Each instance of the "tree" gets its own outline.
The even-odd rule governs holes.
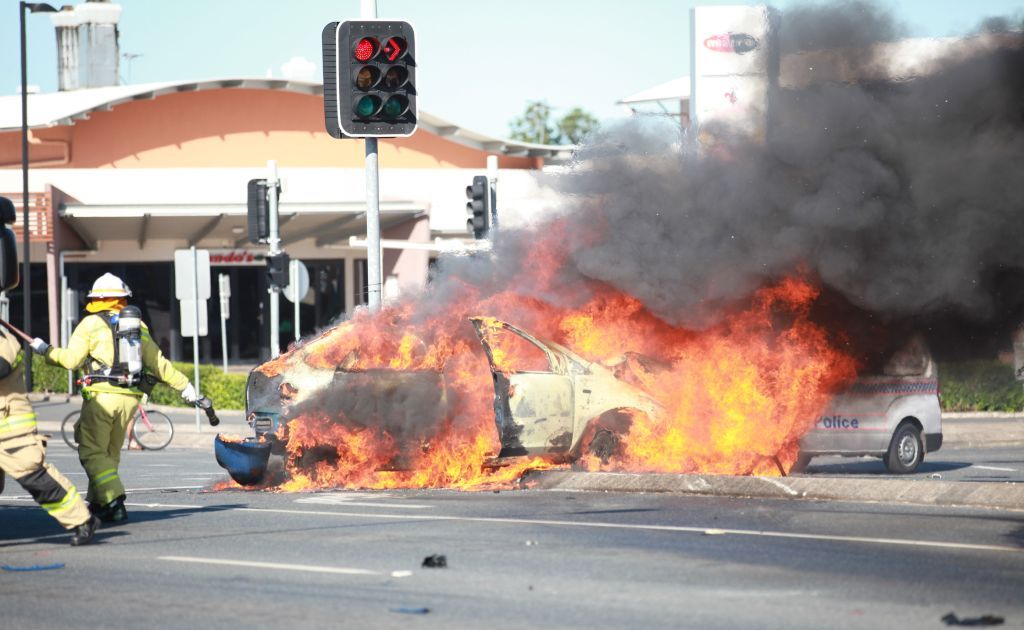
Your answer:
[[[540,144],[549,144],[553,143],[557,132],[550,121],[551,113],[551,108],[545,101],[532,101],[527,103],[526,109],[521,116],[516,118],[510,123],[511,139]]]
[[[510,122],[510,139],[539,144],[577,144],[600,125],[593,115],[579,107],[574,107],[554,124],[552,120],[552,108],[545,101],[532,101],[527,103],[524,113]]]
[[[599,125],[598,120],[588,112],[578,107],[574,107],[558,121],[557,126],[559,133],[559,143],[572,144],[578,144],[582,142],[584,138],[597,129]]]

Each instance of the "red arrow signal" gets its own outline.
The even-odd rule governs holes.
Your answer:
[[[400,37],[393,37],[388,39],[383,48],[382,51],[386,59],[393,62],[402,56],[406,52],[407,46],[405,39]]]

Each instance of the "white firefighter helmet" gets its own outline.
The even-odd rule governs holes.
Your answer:
[[[91,290],[88,294],[88,298],[130,297],[132,294],[127,285],[118,277],[110,273],[105,273],[96,280],[93,285]]]

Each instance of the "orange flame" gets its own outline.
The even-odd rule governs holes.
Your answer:
[[[475,489],[511,486],[526,470],[555,466],[556,462],[524,458],[509,466],[493,468],[487,464],[500,449],[494,421],[493,386],[487,361],[465,317],[484,312],[515,323],[540,338],[553,339],[588,360],[610,366],[623,381],[638,388],[658,402],[664,412],[651,416],[635,411],[620,453],[605,462],[586,454],[580,460],[588,469],[773,475],[789,469],[797,458],[797,443],[832,394],[855,377],[854,361],[831,345],[825,331],[808,320],[808,311],[819,292],[808,281],[792,278],[757,292],[748,308],[733,313],[708,330],[696,331],[670,326],[647,311],[636,299],[601,285],[588,285],[589,297],[579,308],[557,307],[545,301],[507,291],[482,299],[468,285],[462,299],[434,317],[413,317],[412,302],[388,307],[374,317],[365,312],[259,368],[267,375],[289,374],[299,366],[316,369],[425,371],[442,375],[448,393],[443,421],[420,444],[402,444],[367,418],[346,418],[340,411],[316,407],[296,414],[287,424],[287,479],[276,488],[287,491],[323,488],[400,488],[443,487]],[[495,368],[507,372],[540,369],[517,344],[518,336],[499,336],[491,346]],[[557,282],[550,271],[543,282]]]

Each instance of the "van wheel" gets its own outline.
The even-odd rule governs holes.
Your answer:
[[[812,456],[802,453],[801,452],[798,456],[796,461],[789,471],[789,474],[797,474],[805,472],[812,458]]]
[[[884,463],[890,472],[897,474],[909,474],[914,472],[920,464],[923,458],[923,445],[920,430],[914,425],[908,422],[901,425],[894,434],[887,452],[883,458]]]

